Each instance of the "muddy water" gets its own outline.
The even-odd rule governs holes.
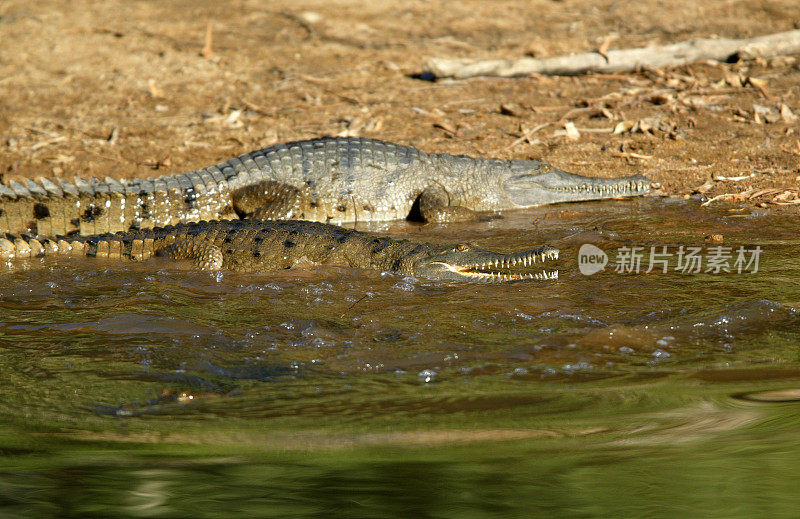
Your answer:
[[[119,265],[89,261],[49,261],[3,269],[0,279],[0,514],[36,516],[163,516],[167,517],[310,516],[528,517],[535,512],[557,517],[626,516],[795,517],[798,509],[800,381],[800,241],[794,219],[756,212],[699,209],[692,201],[645,200],[564,206],[517,213],[482,223],[443,226],[396,223],[362,229],[438,242],[467,241],[508,252],[546,243],[562,249],[558,281],[491,285],[438,285],[390,273],[330,269],[251,275],[195,273],[166,263]],[[644,246],[643,271],[652,246],[674,252],[681,246],[699,246],[706,260],[711,246],[762,248],[758,270],[730,273],[680,273],[675,254],[669,260],[669,272],[614,272],[620,247]],[[587,277],[578,271],[578,248],[589,242],[611,256],[605,270]]]

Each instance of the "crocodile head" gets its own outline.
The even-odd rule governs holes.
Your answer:
[[[612,178],[586,177],[565,172],[538,161],[509,160],[510,172],[503,182],[503,189],[515,207],[528,207],[563,202],[574,202],[644,195],[649,191],[651,183],[646,177],[640,175]]]
[[[558,270],[544,270],[544,263],[558,258],[559,250],[552,247],[545,246],[532,250],[517,253],[501,254],[482,249],[469,244],[461,244],[437,251],[416,260],[411,268],[413,275],[439,281],[502,282],[506,281],[539,280],[558,279]]]

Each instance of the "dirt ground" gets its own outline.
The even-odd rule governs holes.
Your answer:
[[[800,28],[800,3],[795,0],[667,0],[636,2],[621,0],[448,1],[291,0],[66,1],[0,1],[0,170],[3,178],[50,176],[146,177],[198,168],[272,143],[329,135],[359,135],[415,145],[426,151],[515,158],[544,158],[557,167],[584,175],[614,176],[641,173],[662,185],[661,192],[677,196],[735,194],[734,205],[797,208],[800,167],[800,56],[730,63],[704,62],[674,69],[576,77],[486,78],[433,82],[418,78],[429,57],[515,58],[530,55],[541,57],[596,50],[609,35],[617,36],[611,49],[671,43],[694,37],[749,37]],[[564,129],[571,122],[580,135],[570,137]]]

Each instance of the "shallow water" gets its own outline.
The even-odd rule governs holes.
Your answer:
[[[499,251],[523,250],[545,243],[561,248],[558,281],[496,285],[436,284],[388,273],[332,269],[261,274],[197,273],[162,262],[123,265],[93,261],[42,261],[2,268],[0,293],[0,515],[55,516],[313,516],[526,517],[538,513],[556,517],[795,516],[798,508],[800,380],[800,263],[796,220],[760,212],[699,209],[695,203],[671,200],[638,200],[561,206],[514,213],[486,222],[444,226],[397,223],[359,227],[366,230],[444,243],[466,241]],[[620,247],[682,246],[762,248],[757,273],[682,274],[671,257],[670,273],[616,273],[611,266],[589,277],[578,272],[577,251],[586,242],[612,254]],[[705,239],[722,234],[722,243]]]

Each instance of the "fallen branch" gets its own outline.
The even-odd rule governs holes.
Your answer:
[[[604,53],[592,52],[543,59],[525,58],[514,60],[486,60],[431,58],[427,63],[428,70],[438,78],[450,77],[460,79],[478,76],[499,76],[503,77],[526,76],[533,74],[558,75],[577,75],[589,72],[612,73],[635,70],[641,67],[656,68],[681,65],[700,60],[710,59],[724,61],[735,55],[746,57],[769,57],[800,53],[800,29],[769,35],[744,39],[694,39],[670,45],[620,50],[610,50]]]
[[[701,207],[707,206],[716,201],[720,200],[724,200],[729,198],[733,199],[737,199],[741,195],[738,193],[725,193],[713,197],[702,203]]]

